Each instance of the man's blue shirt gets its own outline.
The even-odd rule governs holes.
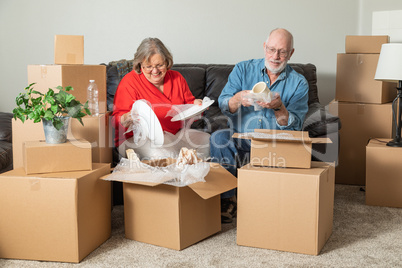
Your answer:
[[[250,132],[257,129],[301,130],[308,107],[308,83],[304,76],[298,73],[288,65],[286,67],[275,82],[270,87],[270,81],[266,72],[265,59],[254,59],[237,63],[229,76],[228,81],[223,90],[218,100],[220,108],[225,115],[229,117],[229,127],[235,132]],[[251,90],[255,84],[262,81],[266,82],[273,94],[279,93],[282,101],[289,113],[288,123],[285,127],[278,124],[273,110],[265,108],[255,112],[254,106],[246,107],[242,106],[233,114],[229,111],[229,107],[228,103],[230,98],[240,91],[245,90]]]

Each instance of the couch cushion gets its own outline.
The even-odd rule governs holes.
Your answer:
[[[185,79],[190,89],[190,90],[196,99],[202,99],[205,95],[205,84],[206,76],[205,69],[200,67],[188,67],[174,66],[173,65],[172,70],[178,71]]]
[[[235,65],[211,65],[207,68],[206,89],[206,96],[215,101],[209,108],[205,113],[205,131],[211,133],[215,131],[220,129],[227,128],[227,117],[223,115],[219,107],[218,100],[221,92],[228,81],[228,77]]]
[[[12,140],[12,123],[13,115],[12,113],[0,112],[0,141],[4,141],[11,142]]]
[[[309,96],[308,103],[309,105],[316,102],[319,102],[317,83],[316,66],[312,64],[308,63],[309,64],[290,63],[289,65],[296,71],[304,76],[308,82],[309,86]]]

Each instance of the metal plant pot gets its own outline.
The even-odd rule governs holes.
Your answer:
[[[67,141],[67,137],[68,127],[70,117],[61,117],[62,123],[63,121],[63,126],[58,130],[54,127],[52,121],[43,119],[42,117],[42,120],[44,131],[46,143],[53,144],[57,144],[64,143]]]

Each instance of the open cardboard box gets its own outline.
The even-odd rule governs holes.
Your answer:
[[[125,228],[125,232],[126,238],[142,242],[177,250],[181,250],[214,234],[221,230],[220,194],[237,187],[237,179],[221,166],[216,163],[210,163],[210,171],[205,178],[205,182],[199,182],[183,187],[178,187],[161,183],[143,182],[137,182],[114,179],[114,180],[123,182]],[[174,163],[175,159],[162,159],[148,162],[146,163],[152,166],[165,166]],[[102,179],[108,179],[105,175]]]
[[[249,133],[237,133],[233,134],[232,138],[250,139],[251,141],[250,164],[254,166],[290,167],[299,168],[311,168],[311,157],[312,143],[331,143],[331,140],[327,138],[310,138],[307,131],[289,131],[281,130],[259,129],[255,129],[255,132]]]

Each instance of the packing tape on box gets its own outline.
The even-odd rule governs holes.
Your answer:
[[[30,187],[31,191],[39,191],[41,188],[40,181],[41,180],[37,178],[33,178],[29,180],[30,183]]]
[[[358,104],[357,107],[357,114],[359,115],[363,115],[365,112],[365,104]]]
[[[363,56],[359,54],[358,54],[356,58],[357,62],[356,60],[356,66],[359,66],[364,63],[364,56]]]
[[[46,78],[47,74],[47,69],[46,65],[40,65],[41,69],[41,78]]]

